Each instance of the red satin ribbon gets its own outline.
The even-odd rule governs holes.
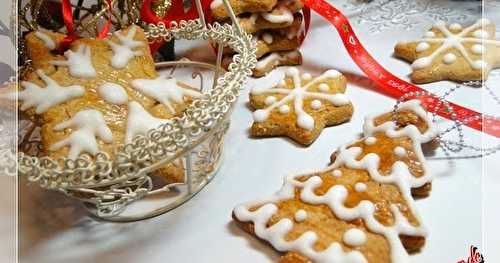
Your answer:
[[[60,51],[64,51],[68,49],[70,44],[78,38],[78,36],[74,29],[74,23],[72,9],[71,5],[70,0],[62,0],[62,9],[64,22],[67,30],[67,36],[60,42],[59,47]],[[98,39],[102,39],[106,37],[109,32],[112,24],[111,20],[112,14],[111,12],[112,4],[111,0],[106,0],[109,8],[109,18],[107,22],[103,28],[99,33],[97,37]]]
[[[382,92],[394,98],[399,98],[410,92],[425,92],[425,90],[417,86],[400,79],[382,67],[366,50],[359,41],[346,17],[338,10],[323,0],[302,0],[305,6],[310,8],[329,21],[335,27],[339,34],[346,49],[353,60],[369,78],[377,84]],[[487,118],[480,113],[453,103],[448,102],[453,111],[438,110],[437,114],[448,119],[452,119],[451,112],[456,113],[456,119],[465,123],[465,125],[472,128],[500,138],[500,121],[493,118]],[[414,99],[419,99],[427,109],[432,110],[439,102],[438,97],[429,93],[425,96],[415,97],[409,97],[405,100]],[[473,121],[468,121],[473,117],[479,118]]]

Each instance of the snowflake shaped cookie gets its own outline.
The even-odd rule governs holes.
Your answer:
[[[201,93],[175,79],[162,77],[156,72],[144,32],[140,27],[134,26],[122,30],[103,40],[88,38],[81,38],[71,43],[70,48],[63,56],[50,51],[54,46],[58,46],[64,35],[47,31],[43,36],[32,31],[26,35],[27,49],[35,71],[29,72],[23,77],[18,95],[22,111],[41,126],[41,138],[42,148],[45,154],[55,160],[62,158],[76,159],[84,154],[92,158],[99,152],[106,152],[112,159],[123,144],[132,143],[134,136],[146,134],[150,130],[168,122],[173,117],[182,113],[194,97],[202,97]],[[179,182],[184,179],[183,165],[176,161],[158,169],[155,174],[164,178],[169,182]]]
[[[486,79],[491,69],[500,67],[500,41],[495,40],[495,25],[487,19],[481,19],[472,25],[464,28],[459,24],[456,23],[448,25],[442,21],[437,22],[429,31],[425,33],[423,38],[417,41],[410,42],[398,43],[395,48],[395,55],[412,63],[412,71],[411,78],[414,83],[425,83],[443,80],[461,81],[480,80]]]
[[[289,68],[284,79],[272,88],[253,88],[250,95],[250,105],[256,109],[253,114],[254,123],[251,129],[252,136],[287,136],[303,145],[309,145],[316,139],[325,127],[339,124],[347,121],[351,118],[354,108],[344,93],[346,86],[346,78],[336,70],[329,70],[314,79],[309,73],[300,74],[299,70],[295,68]]]
[[[353,143],[339,148],[332,156],[332,164],[325,169],[301,175],[292,175],[285,178],[283,186],[280,191],[270,197],[236,206],[233,212],[233,218],[241,228],[266,242],[284,254],[278,262],[299,263],[322,262],[328,263],[343,262],[372,263],[409,262],[409,252],[417,251],[423,247],[428,233],[415,205],[413,189],[429,189],[426,185],[432,180],[432,176],[425,163],[421,144],[431,142],[437,134],[437,130],[429,117],[418,101],[409,101],[401,105],[396,113],[391,112],[378,116],[370,116],[366,118],[365,129],[365,137]]]

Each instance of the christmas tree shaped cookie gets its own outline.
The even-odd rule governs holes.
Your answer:
[[[257,87],[251,90],[250,103],[252,107],[256,109],[253,113],[254,122],[251,128],[251,135],[256,136],[287,136],[301,144],[308,145],[314,141],[325,127],[339,124],[347,121],[352,117],[353,107],[348,98],[344,94],[346,86],[346,78],[335,70],[329,70],[314,79],[309,73],[300,74],[299,70],[295,68],[289,68],[284,79],[272,88]]]
[[[500,41],[495,40],[495,25],[490,21],[486,19],[481,19],[472,25],[465,27],[456,23],[448,25],[442,21],[437,22],[429,31],[425,33],[422,39],[415,41],[398,43],[395,48],[395,55],[412,63],[412,71],[411,78],[414,83],[425,83],[443,80],[463,81],[478,80],[486,79],[491,69],[500,67]]]
[[[85,38],[74,41],[63,55],[58,53],[59,45],[65,36],[61,34],[47,31],[38,31],[27,34],[26,39],[27,51],[35,70],[24,75],[19,90],[19,103],[23,112],[41,126],[41,138],[45,153],[54,159],[64,157],[75,159],[84,154],[93,156],[101,150],[114,157],[119,146],[131,142],[134,137],[167,122],[174,116],[180,114],[193,99],[201,97],[201,93],[175,79],[158,75],[143,30],[135,25],[115,33],[104,40]],[[184,178],[184,171],[181,163],[177,162],[155,172],[170,182],[181,182]]]
[[[402,105],[396,113],[390,113],[366,119],[364,139],[340,148],[332,157],[333,163],[324,170],[305,175],[291,176],[287,177],[281,190],[270,198],[247,203],[237,206],[233,212],[233,218],[243,229],[263,240],[285,255],[279,261],[283,263],[314,262],[368,262],[373,263],[408,262],[408,252],[416,251],[424,247],[427,231],[416,209],[412,195],[412,189],[422,189],[431,179],[425,164],[420,144],[431,141],[436,135],[436,131],[417,101],[411,101]]]

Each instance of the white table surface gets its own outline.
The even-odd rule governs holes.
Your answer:
[[[251,112],[247,106],[249,90],[254,86],[268,86],[283,74],[283,67],[264,78],[249,81],[238,100],[226,138],[224,161],[215,179],[190,201],[172,212],[143,222],[122,224],[102,222],[90,218],[78,203],[54,192],[47,192],[21,180],[20,262],[80,262],[152,262],[276,262],[279,256],[275,251],[239,229],[231,220],[231,209],[238,203],[268,196],[280,188],[284,175],[327,167],[330,154],[339,146],[358,137],[361,131],[363,117],[368,113],[387,111],[393,106],[394,100],[379,94],[351,60],[341,44],[335,29],[314,14],[311,30],[301,50],[304,57],[303,69],[317,74],[332,67],[341,71],[349,78],[347,93],[355,106],[354,116],[349,123],[325,129],[315,143],[305,149],[284,138],[254,139],[249,137],[248,130],[252,122]],[[431,196],[417,201],[417,206],[430,230],[430,234],[422,251],[410,257],[412,262],[454,262],[466,256],[469,245],[476,245],[484,252],[488,262],[500,259],[498,231],[494,225],[499,219],[498,209],[493,209],[500,180],[492,174],[500,168],[495,156],[487,159],[457,160],[452,161],[428,160],[435,177]],[[427,5],[427,0],[415,1],[402,1],[389,12],[377,7],[367,9],[366,13],[356,13],[339,1],[332,2],[347,11],[362,42],[376,59],[398,76],[406,78],[410,71],[409,64],[392,57],[393,46],[399,41],[416,39],[439,17],[471,22],[481,15],[476,2],[446,1],[431,1],[434,6]],[[479,111],[489,100],[479,89],[463,88],[449,99]],[[205,43],[196,42],[177,48],[180,56],[185,55],[192,59],[211,60],[213,55]],[[409,2],[420,2],[420,11],[415,14],[408,13],[409,22],[400,20],[402,11]],[[440,94],[454,85],[448,81],[422,86],[429,90]],[[467,140],[473,143],[492,142],[490,137],[481,138],[478,132],[466,129]],[[371,14],[385,14],[388,22],[374,26],[369,20]],[[500,26],[500,17],[493,17],[494,12],[487,12]],[[442,7],[455,7],[447,14]],[[450,124],[441,121],[442,128]]]

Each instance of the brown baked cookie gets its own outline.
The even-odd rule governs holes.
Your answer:
[[[287,177],[281,190],[271,197],[239,205],[233,211],[233,218],[241,228],[266,242],[285,255],[278,262],[285,263],[328,262],[368,262],[373,263],[404,262],[408,261],[408,252],[418,251],[424,246],[427,232],[417,211],[411,193],[411,188],[423,185],[432,180],[422,154],[421,144],[429,142],[437,135],[436,130],[425,111],[416,100],[401,105],[395,116],[391,113],[380,116],[371,116],[366,119],[364,140],[340,148],[335,155],[333,163],[324,170],[307,174]],[[386,169],[389,164],[393,169]],[[397,121],[387,120],[388,117]]]
[[[255,110],[253,114],[254,120],[251,130],[252,136],[262,137],[277,136],[286,136],[303,145],[309,145],[316,139],[325,127],[339,124],[350,120],[353,112],[353,107],[349,100],[344,94],[346,86],[346,78],[336,70],[329,70],[314,79],[309,73],[300,74],[297,68],[289,68],[284,79],[278,84],[271,88],[256,87],[250,93],[250,104]]]
[[[282,19],[272,19],[265,12],[264,14],[258,13],[248,14],[241,15],[238,19],[243,30],[244,30],[248,33],[253,34],[259,31],[269,29],[273,29],[284,28],[292,26],[292,25],[300,27],[302,23],[302,13],[285,13]],[[272,12],[282,12],[281,8],[276,11]]]
[[[60,56],[56,50],[63,35],[43,31],[31,32],[26,36],[28,53],[33,61],[34,71],[27,74],[21,83],[18,95],[21,110],[41,124],[41,136],[43,149],[47,155],[54,159],[65,157],[74,159],[85,153],[93,156],[99,151],[104,151],[113,158],[120,145],[131,142],[134,136],[145,133],[149,130],[157,127],[183,111],[193,98],[202,96],[202,94],[183,83],[157,74],[147,41],[141,28],[134,26],[122,30],[105,40],[86,38],[79,39],[70,44],[70,49]],[[169,182],[177,182],[185,177],[183,166],[171,164],[155,173],[164,177]]]
[[[235,14],[235,15],[239,15],[243,13],[254,13],[267,12],[271,11],[276,4],[277,4],[277,0],[229,0],[229,2]],[[226,10],[222,0],[213,0],[210,6],[211,12],[215,20],[223,20],[229,16]]]
[[[297,50],[292,50],[294,51],[289,51],[273,52],[263,57],[257,61],[256,66],[253,71],[253,77],[258,77],[256,78],[262,77],[277,67],[282,66],[287,66],[300,65],[302,62],[302,58],[301,53]],[[227,69],[232,60],[232,56],[225,56],[222,61],[222,66]]]
[[[441,21],[437,22],[424,36],[421,40],[410,42],[398,43],[395,47],[395,55],[411,63],[413,71],[411,75],[412,81],[416,83],[426,83],[444,80],[461,81],[482,80],[486,79],[491,69],[500,67],[500,41],[495,40],[495,25],[487,19],[480,19],[471,26],[464,28],[459,24],[455,24],[447,25]]]

